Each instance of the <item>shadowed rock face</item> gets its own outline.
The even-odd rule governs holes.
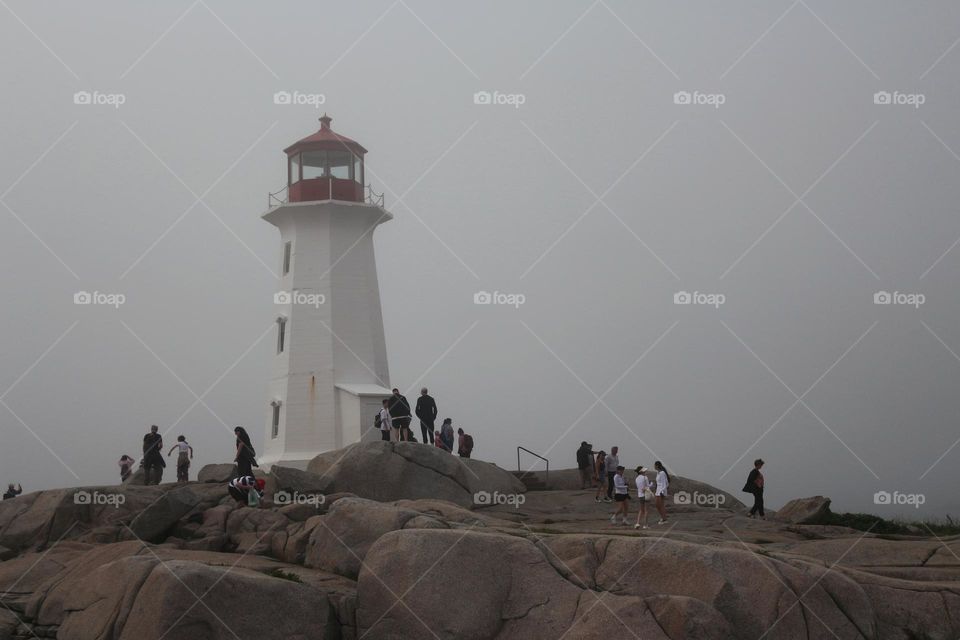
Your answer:
[[[372,443],[322,455],[308,472],[274,469],[267,479],[270,487],[325,497],[321,504],[266,504],[258,510],[236,505],[220,483],[86,488],[126,497],[115,506],[79,503],[73,490],[44,491],[0,503],[0,543],[9,559],[0,563],[0,640],[40,638],[123,640],[218,638],[350,639],[439,638],[508,640],[633,637],[654,640],[864,639],[875,640],[956,639],[960,635],[960,538],[883,538],[843,528],[746,519],[740,506],[704,507],[668,502],[669,523],[641,530],[609,524],[610,505],[593,502],[593,491],[533,491],[520,502],[472,510],[472,491],[514,490],[513,476],[477,460],[468,464],[424,445]]]

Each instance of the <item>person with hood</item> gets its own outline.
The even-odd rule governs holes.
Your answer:
[[[754,461],[754,467],[749,473],[743,491],[753,495],[754,502],[748,516],[750,518],[757,516],[761,519],[765,519],[763,492],[764,494],[764,477],[760,470],[766,462],[759,458]]]
[[[162,435],[158,433],[158,425],[152,425],[149,433],[144,435],[142,449],[143,453],[144,485],[159,484],[162,478],[163,470],[166,465],[162,454],[163,446]]]
[[[443,422],[440,431],[440,436],[444,446],[443,448],[447,451],[451,453],[453,452],[454,435],[452,424],[452,419],[446,418]]]
[[[253,475],[252,467],[259,466],[255,459],[255,451],[253,447],[249,436],[243,427],[237,426],[234,431],[236,438],[235,446],[236,446],[235,460],[236,466],[236,473],[238,477],[251,476]]]
[[[420,421],[421,430],[424,443],[429,444],[434,441],[434,435],[435,423],[438,413],[438,409],[435,400],[428,393],[428,389],[425,387],[421,389],[421,394],[416,403],[415,413]]]
[[[587,489],[592,487],[595,479],[595,471],[594,467],[592,445],[583,440],[576,454],[577,465],[580,475],[581,485],[581,489]]]

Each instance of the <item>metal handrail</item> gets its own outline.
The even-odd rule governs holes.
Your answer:
[[[546,463],[546,467],[545,484],[549,483],[549,460],[546,458],[522,446],[517,446],[518,468],[518,473],[524,473],[521,468],[520,461],[520,454],[521,450],[526,452],[542,460]]]
[[[284,204],[286,204],[288,200],[288,196],[278,197],[278,195],[288,191],[289,185],[286,185],[277,191],[268,193],[268,209],[276,205],[278,206]]]
[[[378,206],[382,208],[384,205],[384,193],[376,193],[370,185],[365,185],[365,199],[367,203]]]

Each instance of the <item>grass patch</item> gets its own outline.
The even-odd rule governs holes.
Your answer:
[[[292,582],[301,583],[303,582],[299,575],[291,572],[287,572],[279,568],[268,571],[267,575],[277,578],[287,580]]]
[[[948,516],[944,519],[914,521],[898,520],[889,520],[871,514],[859,513],[847,513],[837,514],[832,512],[820,519],[816,524],[848,527],[854,529],[880,535],[914,535],[929,536],[933,534],[939,536],[960,534],[960,523]]]

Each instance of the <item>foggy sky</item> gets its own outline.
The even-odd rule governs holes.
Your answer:
[[[754,457],[764,457],[770,507],[797,496],[830,495],[836,509],[925,517],[960,513],[956,496],[960,403],[959,248],[960,107],[960,7],[950,2],[643,3],[631,2],[225,2],[8,2],[0,11],[0,203],[0,349],[0,482],[22,482],[26,490],[115,482],[121,453],[136,455],[149,424],[160,424],[168,448],[182,432],[196,449],[193,474],[204,464],[233,459],[232,426],[243,424],[262,445],[280,248],[277,230],[259,218],[287,176],[282,148],[316,130],[325,110],[334,129],[367,147],[367,177],[395,217],[374,236],[392,384],[413,394],[428,385],[441,411],[475,436],[475,456],[514,469],[517,444],[548,455],[553,468],[571,467],[581,439],[605,449],[617,444],[627,468],[661,459],[670,470],[738,493]],[[874,505],[876,491],[924,494],[921,510]],[[77,290],[124,294],[121,308],[72,303]],[[524,294],[521,308],[473,303],[478,290]],[[876,291],[924,294],[921,307],[873,304]],[[723,294],[721,307],[673,304],[679,291]],[[324,95],[323,106],[274,104],[277,91]],[[121,106],[74,104],[79,91],[124,95]],[[923,96],[922,106],[873,103],[880,91]],[[474,103],[480,91],[522,95],[523,105]],[[675,93],[723,95],[723,104],[674,104]]]

